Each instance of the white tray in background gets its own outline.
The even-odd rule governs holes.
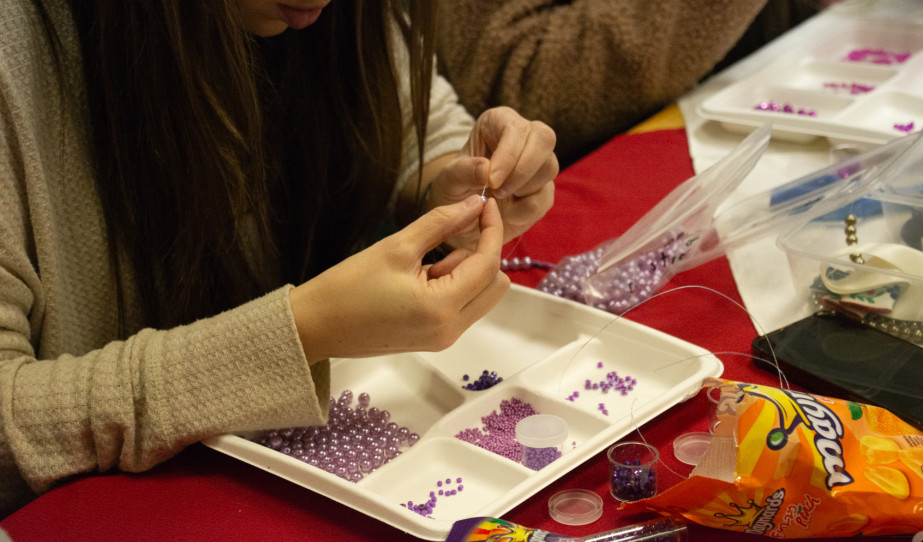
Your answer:
[[[881,144],[908,134],[895,128],[895,124],[914,123],[913,132],[923,128],[923,25],[887,19],[846,20],[801,50],[790,50],[749,77],[729,86],[705,100],[697,111],[702,117],[718,121],[733,132],[750,132],[754,126],[772,123],[774,136],[794,141],[807,141],[822,136],[837,140]],[[889,65],[846,60],[851,52],[866,49],[911,54],[906,61]],[[816,112],[816,116],[758,110],[759,103],[770,101]],[[854,94],[849,90],[853,83],[875,87],[869,92]],[[841,83],[847,88],[834,86]]]
[[[480,516],[498,517],[663,411],[697,393],[704,378],[722,374],[723,364],[707,350],[624,318],[515,284],[497,307],[468,330],[451,348],[439,353],[414,353],[369,359],[333,360],[331,391],[336,398],[344,389],[371,394],[371,405],[391,412],[392,420],[421,435],[421,441],[355,484],[254,442],[255,435],[223,435],[204,441],[207,446],[305,487],[425,540],[444,540],[456,520]],[[499,409],[501,400],[515,398],[531,403],[538,412],[558,415],[566,420],[569,430],[562,457],[537,472],[517,463],[454,437],[465,428],[482,428],[481,418]],[[437,480],[463,478],[464,490],[448,498],[440,498],[430,519],[401,506],[404,502],[425,503]],[[599,382],[610,371],[637,379],[637,385],[627,396],[583,390],[587,378]],[[463,375],[479,376],[484,369],[496,371],[505,381],[485,391],[463,390]],[[566,399],[576,390],[581,396],[573,402]],[[608,416],[598,409],[600,401],[606,404]]]

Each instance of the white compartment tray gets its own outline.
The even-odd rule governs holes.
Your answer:
[[[345,390],[370,393],[372,406],[390,411],[392,420],[421,435],[420,441],[355,484],[255,442],[257,435],[223,435],[204,441],[207,446],[312,490],[420,538],[443,541],[456,520],[481,516],[498,517],[663,411],[697,393],[704,378],[722,374],[723,364],[709,351],[626,319],[516,284],[496,308],[467,331],[455,345],[440,353],[419,353],[332,362],[331,390],[335,397]],[[454,437],[462,430],[482,427],[481,418],[498,409],[501,401],[515,398],[528,402],[539,412],[563,417],[570,427],[562,457],[538,471]],[[463,478],[464,491],[439,501],[430,518],[422,516],[400,504],[425,501],[437,480]],[[601,381],[610,370],[637,379],[637,385],[626,395],[585,390],[585,380]],[[479,376],[484,369],[497,372],[504,381],[482,392],[463,389],[463,375]],[[570,400],[574,391],[580,391],[580,397]],[[598,409],[605,402],[607,414]]]
[[[732,132],[750,132],[754,126],[772,123],[774,137],[796,141],[807,141],[822,136],[834,139],[879,144],[895,139],[923,127],[923,25],[888,19],[847,20],[819,36],[806,47],[788,51],[749,77],[731,85],[704,101],[697,112],[705,118],[719,121]],[[761,110],[758,105],[771,102],[791,106],[793,112]],[[799,109],[815,115],[798,114]]]

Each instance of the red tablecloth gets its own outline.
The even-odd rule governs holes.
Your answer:
[[[58,540],[381,540],[396,541],[417,539],[329,499],[198,444],[147,473],[137,475],[117,473],[82,478],[60,486],[0,522],[15,542]],[[621,234],[674,187],[693,175],[684,130],[663,131],[619,136],[561,173],[556,184],[556,205],[530,232],[507,247],[506,255],[556,262],[565,256],[590,250],[598,243]],[[703,288],[710,288],[741,303],[727,261],[722,258],[676,276],[663,291],[683,286],[702,286],[667,292],[630,313],[627,317],[713,351],[747,353],[755,331],[746,313],[729,300]],[[606,459],[602,452],[506,514],[504,518],[527,526],[580,537],[647,518],[620,510],[608,492]],[[678,434],[705,429],[705,400],[699,397],[674,407],[639,429],[646,440],[659,448],[663,462],[678,473],[690,472],[672,454],[672,441]],[[548,497],[565,488],[589,489],[604,497],[604,517],[591,525],[576,527],[563,526],[548,517]],[[747,356],[719,354],[725,365],[725,378],[778,386],[778,378],[755,367]],[[751,536],[690,525],[692,541],[756,540]],[[544,272],[511,272],[511,280],[530,287],[538,283]],[[661,480],[661,488],[675,483],[680,479],[668,472]],[[870,537],[863,540],[896,540],[892,538]]]

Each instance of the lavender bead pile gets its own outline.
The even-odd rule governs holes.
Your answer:
[[[846,57],[845,60],[851,62],[862,62],[881,65],[887,65],[902,64],[910,58],[911,52],[899,52],[882,49],[876,49],[864,48],[852,50]]]
[[[822,87],[827,90],[831,90],[836,93],[847,92],[851,95],[859,95],[868,93],[875,89],[876,86],[857,83],[835,82],[825,82]]]
[[[503,381],[503,378],[499,376],[496,371],[492,371],[484,370],[476,381],[469,382],[470,378],[467,374],[463,375],[462,380],[468,383],[461,386],[463,387],[461,388],[472,391],[480,391],[488,389]]]
[[[611,241],[583,254],[566,257],[541,280],[537,286],[539,290],[598,308],[616,314],[621,314],[650,297],[662,288],[673,277],[675,264],[681,261],[694,243],[695,239],[685,240],[683,233],[675,236],[669,235],[660,241],[659,248],[643,253],[635,258],[610,267],[597,273],[603,253]]]
[[[619,377],[617,371],[610,371],[605,374],[605,378],[594,382],[592,379],[586,379],[584,386],[585,391],[597,392],[603,394],[608,394],[610,390],[614,393],[625,396],[632,391],[637,383],[636,379],[629,376]],[[581,396],[579,390],[574,392],[566,398],[569,401],[573,402]],[[597,409],[605,415],[608,415],[609,411],[604,403],[600,402]],[[604,366],[602,362],[597,362],[596,369],[603,369]]]
[[[796,108],[790,104],[780,104],[774,101],[770,101],[768,102],[762,102],[753,107],[755,109],[765,111],[785,113],[796,113],[799,115],[803,115],[813,117],[817,117],[817,112],[814,110],[809,110],[802,108]]]
[[[337,399],[330,397],[329,418],[326,426],[301,427],[272,430],[265,433],[258,443],[322,469],[352,482],[358,482],[365,476],[400,455],[403,450],[419,441],[419,435],[391,420],[391,412],[371,406],[369,393],[359,393],[357,407],[352,408],[353,392],[345,389]]]
[[[614,465],[611,469],[610,489],[611,493],[616,499],[629,502],[655,496],[657,487],[656,478],[656,471],[648,466],[641,466],[638,458],[620,465]]]
[[[430,491],[428,501],[416,504],[412,501],[407,501],[407,503],[401,503],[401,505],[422,516],[432,518],[432,513],[437,504],[439,497],[451,497],[464,490],[461,477],[457,477],[453,482],[457,485],[452,489],[453,478],[446,478],[444,482],[439,479],[435,484],[436,489]]]
[[[631,376],[619,377],[616,371],[611,371],[606,374],[606,378],[597,382],[593,382],[587,378],[585,382],[585,390],[598,390],[602,393],[605,394],[612,390],[624,396],[634,389],[638,381]]]
[[[502,400],[499,406],[499,413],[495,410],[490,414],[481,418],[483,428],[466,428],[455,435],[456,438],[517,462],[521,462],[522,454],[522,446],[516,441],[515,434],[516,423],[529,416],[537,414],[531,404],[515,397],[508,400]]]

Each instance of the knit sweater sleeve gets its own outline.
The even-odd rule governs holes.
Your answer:
[[[142,471],[174,455],[187,445],[214,434],[325,423],[329,394],[329,363],[308,364],[299,341],[285,286],[222,314],[169,330],[142,329],[125,340],[118,340],[117,299],[102,214],[87,150],[88,135],[79,52],[66,0],[44,1],[61,45],[57,64],[44,26],[30,0],[0,2],[0,517],[68,476],[117,468],[127,471]],[[131,328],[140,329],[137,319],[128,311]],[[132,296],[130,277],[124,283],[126,295]]]
[[[47,490],[54,482],[74,474],[118,468],[127,471],[143,471],[174,455],[184,447],[206,437],[223,433],[324,423],[329,386],[328,365],[324,363],[309,367],[302,355],[290,312],[286,288],[216,317],[164,332],[146,329],[129,338],[79,356],[66,355],[39,361],[27,353],[15,356],[4,340],[0,375],[0,490],[17,486],[17,473],[36,494]],[[16,311],[5,302],[0,308],[8,316]]]
[[[711,69],[735,45],[766,0],[668,0],[656,3],[645,0],[463,0],[440,3],[437,37],[441,68],[458,93],[461,101],[474,114],[497,105],[509,105],[527,117],[547,122],[558,133],[558,153],[565,158],[624,130],[682,94]]]

